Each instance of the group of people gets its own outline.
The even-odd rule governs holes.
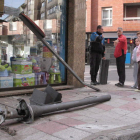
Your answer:
[[[97,79],[97,75],[99,68],[99,64],[100,66],[101,59],[105,59],[105,40],[103,34],[103,27],[100,25],[97,26],[97,31],[92,33],[91,35],[90,42],[90,69],[91,81],[91,85],[96,85],[101,84],[95,79]],[[114,52],[114,56],[116,59],[117,72],[119,77],[119,82],[115,84],[115,86],[122,87],[124,86],[125,78],[125,62],[127,50],[127,39],[125,35],[123,35],[123,29],[120,27],[118,27],[117,32],[118,36],[117,40],[114,41],[115,50]],[[132,58],[132,59],[134,63],[134,70],[133,74],[134,80],[134,86],[133,84],[132,88],[138,88],[137,92],[138,91],[140,91],[140,32],[137,33],[137,38],[135,41],[135,47],[133,51]]]

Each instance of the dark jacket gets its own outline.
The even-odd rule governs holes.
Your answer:
[[[91,36],[90,40],[91,38],[90,46],[90,51],[93,52],[99,53],[103,55],[101,56],[104,57],[105,53],[104,55],[105,49],[105,44],[104,46],[105,42],[104,44],[104,38],[103,38],[101,33],[97,32],[93,32],[91,35]]]

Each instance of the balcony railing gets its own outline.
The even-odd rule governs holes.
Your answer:
[[[133,21],[140,20],[140,17],[126,17],[122,19],[125,21]]]

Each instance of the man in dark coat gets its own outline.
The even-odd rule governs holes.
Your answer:
[[[91,81],[91,85],[95,85],[99,84],[96,79],[97,78],[97,74],[98,72],[100,63],[102,58],[105,59],[104,54],[105,50],[104,41],[105,41],[103,35],[102,36],[103,30],[103,29],[101,25],[98,25],[97,27],[97,31],[92,33],[90,39],[91,40],[90,47],[91,45],[90,52],[90,69]]]

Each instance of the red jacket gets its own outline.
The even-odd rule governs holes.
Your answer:
[[[115,58],[122,56],[122,48],[124,50],[124,54],[126,54],[127,50],[127,39],[126,38],[123,34],[119,36],[118,39],[119,41],[115,48],[114,55]]]

